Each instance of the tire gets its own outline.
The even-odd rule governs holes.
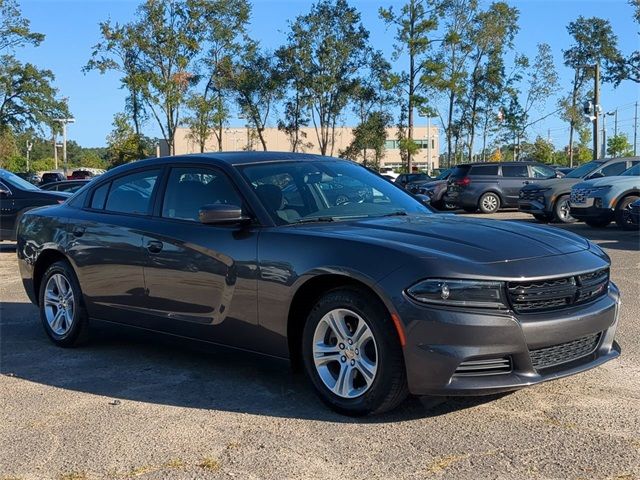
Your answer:
[[[478,207],[482,213],[487,214],[491,214],[497,212],[499,209],[501,204],[500,197],[496,194],[492,192],[487,192],[482,195],[479,200]]]
[[[46,270],[40,283],[39,300],[40,317],[45,331],[53,343],[62,347],[73,347],[86,342],[88,338],[88,316],[82,300],[82,293],[76,276],[68,261],[57,261]],[[63,312],[60,317],[58,312]],[[67,292],[71,292],[70,296]]]
[[[595,228],[604,228],[608,226],[611,222],[611,219],[595,218],[591,219],[585,220],[585,223],[589,226]]]
[[[617,205],[614,214],[615,221],[617,225],[626,230],[638,230],[640,227],[639,225],[633,223],[630,213],[630,205],[634,202],[640,198],[640,196],[634,195],[629,195],[621,200]]]
[[[302,335],[302,352],[305,370],[321,400],[332,409],[344,415],[359,416],[389,411],[399,405],[408,396],[408,390],[402,349],[394,325],[385,307],[376,296],[357,288],[340,288],[325,293],[314,306],[307,318]],[[346,382],[338,382],[343,377]],[[368,372],[367,378],[363,372]]]
[[[566,224],[575,223],[576,219],[570,215],[569,195],[561,195],[556,201],[553,208],[553,221]]]
[[[549,216],[548,216],[545,214],[533,214],[533,216],[538,222],[545,223],[549,222],[550,220]]]

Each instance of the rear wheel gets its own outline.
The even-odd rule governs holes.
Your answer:
[[[557,199],[554,207],[553,216],[553,220],[559,223],[573,223],[577,220],[570,215],[570,205],[569,201],[570,199],[569,195],[563,195]]]
[[[626,230],[636,230],[640,228],[640,226],[633,223],[631,215],[631,204],[640,198],[640,196],[634,195],[629,195],[621,200],[616,207],[614,215],[616,224],[622,228]]]
[[[594,218],[586,220],[585,219],[585,223],[589,226],[595,228],[603,228],[607,226],[611,223],[611,220],[607,218]]]
[[[498,195],[492,192],[487,192],[480,197],[479,204],[479,208],[482,213],[489,214],[494,213],[498,211],[500,207],[500,199]]]
[[[39,300],[40,315],[45,331],[51,340],[59,346],[68,347],[74,346],[84,342],[88,337],[88,317],[83,304],[81,291],[73,269],[66,261],[59,261],[52,264],[46,271],[40,283]]]
[[[321,399],[332,409],[343,414],[357,416],[391,410],[404,400],[408,394],[406,376],[402,351],[395,328],[383,304],[374,296],[360,289],[345,288],[327,292],[314,307],[308,317],[303,331],[302,348],[305,370]]]

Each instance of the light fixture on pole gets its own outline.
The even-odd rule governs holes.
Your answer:
[[[67,171],[68,167],[67,162],[67,125],[71,123],[75,123],[75,118],[61,118],[59,119],[54,119],[54,121],[61,123],[62,127],[63,139],[63,155],[64,173],[67,177]]]
[[[33,144],[31,141],[27,140],[26,145],[26,171],[29,172],[30,170],[29,166],[30,158],[30,153],[32,149],[33,145]]]

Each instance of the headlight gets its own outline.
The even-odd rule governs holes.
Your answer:
[[[502,282],[496,281],[457,280],[441,279],[429,279],[418,283],[407,290],[407,294],[413,299],[422,303],[457,306],[488,308],[508,308],[504,296],[504,286]]]

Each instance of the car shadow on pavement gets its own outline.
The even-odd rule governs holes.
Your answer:
[[[16,243],[14,242],[4,242],[0,241],[0,252],[15,252],[16,250]]]
[[[477,406],[493,400],[496,396],[452,399],[446,397],[410,398],[392,413],[364,418],[351,418],[335,414],[321,403],[302,374],[293,373],[287,362],[162,335],[100,324],[92,325],[92,338],[87,346],[69,349],[56,347],[49,341],[40,324],[37,308],[28,303],[4,302],[0,305],[0,374],[53,387],[103,396],[108,403],[132,401],[175,406],[344,423],[380,423],[405,421],[437,416]]]

